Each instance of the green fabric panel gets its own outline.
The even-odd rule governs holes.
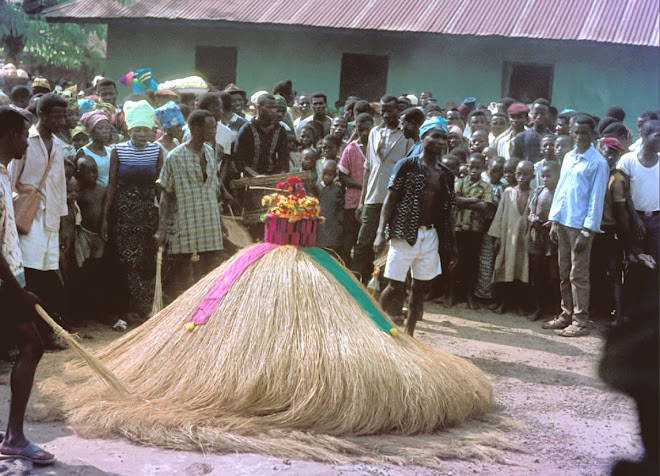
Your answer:
[[[382,314],[362,287],[347,273],[343,267],[324,250],[320,248],[303,248],[302,251],[306,253],[333,275],[342,286],[348,291],[367,314],[380,329],[392,335],[396,335],[396,330]],[[391,332],[394,328],[395,332]]]

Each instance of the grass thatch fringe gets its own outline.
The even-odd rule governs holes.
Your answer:
[[[501,436],[479,442],[466,440],[459,452],[460,440],[436,432],[459,425],[468,418],[484,418],[492,406],[492,387],[481,371],[469,361],[443,352],[402,334],[395,338],[377,328],[346,290],[311,258],[293,247],[278,247],[250,266],[235,282],[208,323],[188,333],[184,326],[190,314],[232,261],[222,265],[145,324],[100,350],[97,356],[134,390],[130,396],[119,398],[92,379],[71,389],[50,379],[41,390],[61,393],[68,419],[78,434],[89,437],[123,436],[148,445],[209,452],[246,452],[338,462],[353,461],[436,464],[438,457],[465,455],[487,457],[493,448],[507,444]],[[82,378],[87,370],[66,371],[65,380]],[[497,425],[485,423],[478,432],[482,436]],[[418,446],[412,443],[428,438],[420,433],[430,433],[433,440]]]

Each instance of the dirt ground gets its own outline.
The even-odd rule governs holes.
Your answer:
[[[471,360],[487,374],[493,383],[496,403],[495,413],[514,419],[521,427],[508,435],[521,451],[503,451],[504,462],[469,460],[445,460],[441,470],[417,467],[375,466],[362,464],[336,465],[247,454],[207,455],[137,446],[125,440],[88,440],[77,437],[66,424],[26,423],[27,436],[58,456],[58,462],[52,467],[30,469],[27,465],[24,474],[101,476],[106,475],[273,475],[278,474],[319,475],[459,475],[478,474],[501,475],[604,475],[616,457],[638,458],[642,452],[633,404],[627,397],[609,391],[597,377],[597,365],[603,343],[604,326],[595,323],[591,336],[574,339],[558,337],[552,331],[542,330],[539,322],[531,323],[516,315],[496,315],[488,311],[471,311],[461,305],[449,308],[427,302],[424,322],[419,322],[416,337],[425,342]],[[8,408],[9,390],[7,384],[8,366],[0,364],[0,424],[5,425]]]

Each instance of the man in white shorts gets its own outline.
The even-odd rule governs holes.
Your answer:
[[[401,308],[405,294],[405,281],[409,269],[413,277],[406,331],[409,335],[413,334],[416,323],[422,317],[424,296],[428,283],[441,273],[440,248],[447,248],[451,257],[449,264],[450,268],[456,264],[453,218],[455,205],[454,188],[454,177],[450,170],[441,163],[442,154],[447,150],[448,129],[446,120],[436,116],[425,121],[420,130],[423,148],[422,154],[404,158],[395,165],[381,213],[374,249],[377,254],[384,250],[386,239],[391,242],[384,276],[390,280],[380,299],[381,305],[396,323],[402,323]]]

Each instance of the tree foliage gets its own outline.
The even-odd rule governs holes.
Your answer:
[[[22,60],[40,65],[50,65],[78,69],[85,66],[91,69],[98,69],[102,67],[103,61],[102,53],[99,47],[106,40],[106,27],[102,25],[84,25],[60,23],[48,23],[38,16],[29,15],[24,12],[20,2],[9,0],[0,0],[0,47],[4,52],[7,61],[16,62]],[[59,0],[54,3],[59,3],[63,0]]]

